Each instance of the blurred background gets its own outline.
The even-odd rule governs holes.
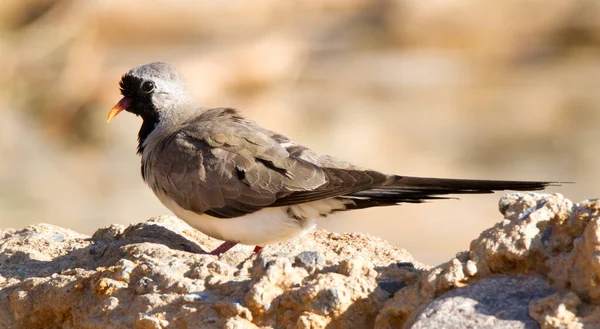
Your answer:
[[[134,66],[153,61],[169,61],[182,71],[199,103],[207,107],[228,106],[240,108],[246,116],[311,148],[372,168],[405,175],[468,178],[575,181],[575,184],[549,189],[576,201],[600,196],[600,4],[597,0],[420,1],[416,0],[233,1],[147,1],[3,0],[0,4],[0,227],[20,228],[35,222],[51,223],[89,234],[107,224],[140,222],[157,215],[171,213],[159,203],[140,178],[140,161],[134,150],[141,119],[125,113],[106,125],[106,113],[120,98],[117,84],[122,74]],[[420,261],[434,265],[454,256],[482,231],[502,219],[496,208],[501,193],[416,205],[364,210],[341,214],[325,220],[320,227],[339,232],[361,231],[380,236],[412,253]]]

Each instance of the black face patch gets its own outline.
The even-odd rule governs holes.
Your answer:
[[[120,90],[122,95],[131,98],[136,99],[139,95],[140,86],[143,81],[142,79],[129,74],[127,74],[122,76],[120,83]]]
[[[144,148],[143,144],[148,136],[155,128],[159,121],[159,117],[157,109],[154,106],[151,101],[150,95],[141,91],[141,85],[146,81],[129,73],[121,77],[120,86],[121,95],[133,99],[133,101],[130,107],[125,110],[142,117],[143,121],[142,125],[138,134],[138,142],[137,153],[140,154],[143,152]]]
[[[121,94],[126,97],[133,99],[132,104],[125,110],[131,113],[141,116],[144,120],[149,119],[156,115],[157,110],[152,103],[151,97],[151,93],[142,92],[142,85],[148,81],[128,73],[122,77],[120,84]]]
[[[143,122],[138,134],[138,141],[137,154],[142,154],[144,149],[144,143],[149,134],[154,130],[159,121],[158,115],[145,118],[143,116]]]

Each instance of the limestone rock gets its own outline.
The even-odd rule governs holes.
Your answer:
[[[548,296],[554,292],[552,286],[544,279],[534,276],[513,275],[515,276],[491,276],[478,281],[465,287],[452,290],[437,298],[418,315],[412,328],[416,329],[437,328],[455,329],[470,328],[509,329],[535,329],[540,327],[529,315],[528,306],[531,301]]]
[[[63,228],[45,224],[33,225],[19,231],[8,229],[0,230],[0,329],[41,328],[394,328],[462,327],[479,328],[600,328],[600,256],[600,201],[593,200],[574,204],[560,195],[508,194],[501,199],[499,208],[505,218],[474,240],[469,251],[459,253],[456,258],[434,268],[418,263],[404,250],[390,246],[383,240],[364,234],[336,234],[317,230],[288,243],[265,247],[259,254],[253,254],[251,246],[237,246],[219,257],[200,253],[221,243],[205,236],[174,217],[163,216],[126,227],[114,225],[99,229],[91,238]]]
[[[372,326],[378,311],[391,293],[378,286],[378,280],[394,280],[406,284],[417,276],[419,270],[414,267],[400,267],[395,264],[399,261],[412,263],[422,270],[427,267],[418,263],[405,251],[391,246],[380,239],[363,234],[338,234],[316,231],[290,243],[266,247],[258,254],[252,254],[252,247],[240,246],[220,257],[189,252],[213,248],[221,242],[206,237],[174,217],[163,216],[125,228],[113,225],[99,230],[90,238],[62,228],[43,224],[28,227],[21,231],[7,230],[1,231],[0,251],[0,328],[198,328],[210,327],[221,328],[284,327],[312,328],[325,327]]]
[[[598,287],[595,280],[600,274],[600,258],[595,257],[594,250],[600,249],[600,231],[598,231],[600,201],[594,200],[574,204],[559,194],[552,195],[522,194],[514,193],[502,197],[499,204],[500,212],[505,216],[503,220],[483,233],[471,243],[470,251],[459,253],[456,258],[431,270],[422,272],[417,284],[402,289],[389,300],[379,314],[376,322],[377,328],[387,328],[410,327],[424,308],[437,298],[452,289],[463,287],[486,277],[499,274],[519,275],[523,274],[544,276],[557,290],[562,291],[571,287],[578,296],[598,305]],[[589,322],[598,317],[594,307],[588,316]],[[580,309],[588,309],[588,304]],[[543,322],[543,317],[536,318]]]

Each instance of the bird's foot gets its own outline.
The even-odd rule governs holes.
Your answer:
[[[219,256],[224,253],[226,252],[236,245],[237,245],[237,242],[230,241],[226,241],[223,243],[218,247],[209,253],[211,255]]]
[[[212,251],[207,254],[218,256],[228,251],[236,245],[239,244],[236,242],[230,241],[226,241]],[[261,251],[263,247],[259,246],[255,246],[254,250],[252,252],[257,253]]]

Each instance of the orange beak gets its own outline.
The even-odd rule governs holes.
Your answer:
[[[133,102],[133,99],[128,97],[124,97],[109,111],[108,115],[107,122],[109,122],[120,113],[120,112],[129,108]]]

